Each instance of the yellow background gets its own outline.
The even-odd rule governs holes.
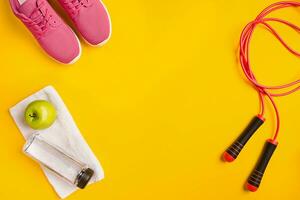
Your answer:
[[[251,20],[265,7],[275,1],[269,0],[208,0],[147,0],[105,1],[111,15],[113,24],[113,35],[108,44],[101,48],[94,48],[82,43],[83,51],[81,59],[72,66],[66,66],[55,63],[44,54],[25,27],[15,18],[10,9],[8,0],[2,0],[0,4],[0,56],[1,60],[0,99],[1,164],[0,199],[58,199],[38,165],[23,155],[21,151],[24,140],[8,113],[8,109],[27,96],[49,84],[56,88],[64,100],[87,141],[103,165],[106,176],[104,180],[70,196],[69,199],[135,200],[236,199],[257,200],[274,199],[300,199],[300,179],[299,110],[300,92],[277,100],[282,118],[282,126],[279,138],[279,145],[266,172],[258,193],[251,193],[244,191],[243,186],[259,155],[265,140],[271,136],[274,130],[274,117],[271,107],[268,106],[267,120],[265,124],[247,145],[236,162],[231,164],[223,163],[220,159],[222,153],[258,111],[258,100],[256,92],[249,86],[241,72],[237,57],[238,38],[244,25]],[[253,67],[259,79],[268,84],[284,83],[299,77],[299,60],[287,52],[267,31],[260,28],[255,32],[251,50]],[[279,30],[294,47],[300,49],[300,37],[285,27]],[[289,9],[278,14],[294,22],[300,23],[299,9]]]

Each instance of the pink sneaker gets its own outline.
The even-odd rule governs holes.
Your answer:
[[[58,0],[62,6],[66,11],[72,20],[78,30],[86,41],[90,44],[95,46],[102,45],[108,41],[111,35],[111,24],[109,15],[107,10],[103,3],[99,0]]]
[[[81,49],[79,41],[77,37],[70,27],[67,26],[62,20],[55,12],[46,0],[23,0],[24,3],[20,4],[21,0],[10,0],[11,7],[14,13],[25,25],[32,33],[39,43],[44,50],[52,57],[58,61],[66,64],[70,64],[75,62],[79,58],[81,53]]]

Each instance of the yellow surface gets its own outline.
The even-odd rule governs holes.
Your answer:
[[[239,35],[243,26],[272,1],[268,0],[255,1],[251,0],[212,0],[208,1],[190,0],[146,0],[104,1],[111,12],[113,27],[113,36],[109,43],[101,48],[93,48],[83,43],[83,53],[79,62],[72,66],[65,66],[55,63],[43,53],[28,31],[12,14],[7,0],[2,0],[0,4],[0,56],[1,60],[0,101],[1,162],[0,199],[58,199],[38,166],[22,154],[21,150],[24,140],[9,115],[8,109],[27,96],[47,85],[51,84],[56,88],[69,108],[84,136],[103,165],[106,176],[104,180],[72,195],[68,199],[137,200],[166,200],[233,199],[260,200],[299,199],[300,176],[299,113],[300,93],[276,100],[280,109],[282,118],[282,127],[279,140],[280,144],[267,170],[260,189],[257,193],[250,193],[243,190],[243,184],[253,168],[266,138],[270,137],[274,128],[273,115],[268,105],[267,122],[249,143],[235,163],[225,164],[220,159],[221,154],[236,137],[258,110],[258,101],[256,92],[249,86],[243,77],[236,56]],[[271,84],[282,83],[299,77],[299,60],[289,54],[264,29],[259,29],[255,35],[252,47],[252,60],[258,79]],[[300,49],[300,36],[282,27],[281,32],[296,48]],[[300,22],[299,10],[289,10],[279,13],[294,22]]]

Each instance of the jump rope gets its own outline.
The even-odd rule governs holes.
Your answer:
[[[300,7],[300,2],[287,1],[285,2],[278,2],[271,5],[266,8],[252,21],[246,25],[241,34],[239,50],[240,62],[242,69],[246,77],[257,91],[259,96],[260,106],[260,111],[258,115],[254,117],[243,132],[225,152],[223,155],[224,160],[230,162],[234,161],[248,141],[256,131],[265,121],[265,104],[268,99],[274,109],[276,117],[276,127],[274,135],[272,138],[267,140],[263,152],[254,169],[248,179],[246,185],[246,189],[253,192],[257,190],[260,184],[267,166],[278,144],[278,137],[280,126],[280,118],[278,109],[274,100],[275,97],[280,97],[285,96],[300,90],[300,79],[283,85],[271,86],[265,85],[257,81],[251,68],[249,54],[249,47],[255,28],[260,25],[264,26],[289,52],[299,57],[300,57],[300,53],[291,48],[282,38],[278,33],[269,23],[270,22],[279,23],[288,26],[300,34],[300,27],[293,24],[285,20],[267,16],[271,13],[277,10],[290,7]],[[285,92],[281,92],[282,89],[285,89]]]

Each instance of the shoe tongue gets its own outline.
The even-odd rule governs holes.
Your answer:
[[[19,12],[25,15],[25,16],[30,17],[35,9],[37,8],[37,0],[26,0],[19,8]]]

